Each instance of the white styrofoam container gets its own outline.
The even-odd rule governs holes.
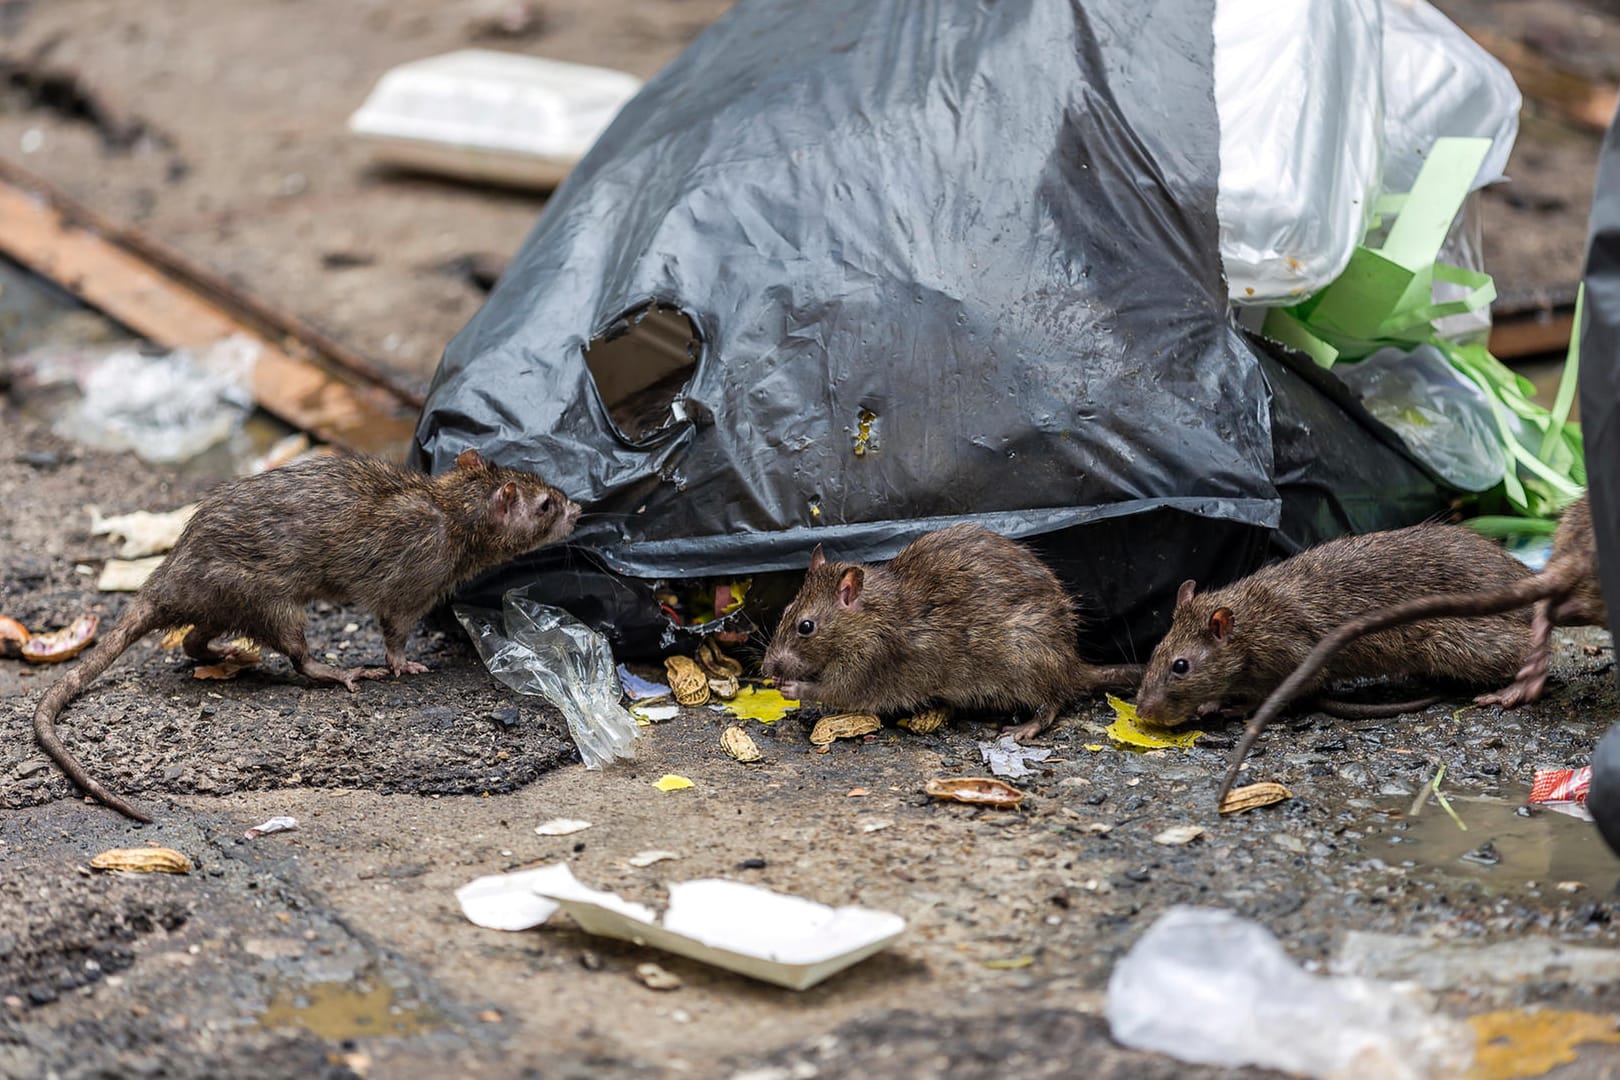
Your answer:
[[[378,158],[391,164],[474,180],[550,189],[559,184],[642,85],[636,77],[613,70],[491,50],[467,49],[408,63],[386,71],[347,125],[352,132],[372,142]]]

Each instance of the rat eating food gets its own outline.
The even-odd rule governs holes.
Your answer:
[[[1012,730],[1022,740],[1048,729],[1063,706],[1100,687],[1133,687],[1142,669],[1137,665],[1091,666],[1077,654],[1078,620],[1074,603],[1053,572],[1026,547],[975,525],[961,524],[927,534],[907,546],[885,567],[827,561],[818,544],[801,590],[784,612],[763,664],[785,696],[812,700],[835,709],[893,715],[928,707],[1034,712],[1034,718]]]

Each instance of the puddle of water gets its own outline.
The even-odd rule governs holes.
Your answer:
[[[274,996],[259,1021],[264,1028],[297,1026],[325,1039],[338,1040],[372,1036],[409,1036],[437,1027],[442,1022],[438,1016],[419,1006],[408,1007],[396,1003],[393,989],[384,983],[329,982],[313,984],[301,990],[283,990]]]
[[[1409,806],[1385,810],[1389,824],[1379,830],[1389,842],[1387,848],[1375,843],[1368,850],[1390,863],[1412,862],[1457,877],[1469,878],[1505,886],[1522,886],[1531,881],[1548,890],[1565,881],[1581,882],[1597,895],[1605,895],[1620,882],[1620,861],[1606,846],[1594,825],[1560,813],[1533,809],[1528,817],[1518,814],[1522,802],[1448,794],[1449,802],[1468,829],[1464,832],[1443,810],[1431,803],[1415,818],[1405,816]]]

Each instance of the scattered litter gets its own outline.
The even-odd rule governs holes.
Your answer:
[[[250,385],[261,344],[239,333],[196,351],[183,348],[154,354],[137,347],[117,346],[107,352],[81,378],[82,399],[58,418],[52,429],[58,436],[111,452],[132,451],[146,463],[163,464],[187,460],[234,434],[254,405]]]
[[[349,131],[369,141],[380,162],[466,179],[550,190],[558,185],[641,85],[640,80],[619,71],[494,50],[466,49],[405,63],[386,71],[348,122]]]
[[[653,783],[654,787],[665,792],[670,792],[695,787],[694,782],[687,778],[673,774],[666,774]]]
[[[565,883],[573,880],[565,864],[556,864],[536,869],[479,877],[456,891],[455,896],[465,916],[474,924],[485,928],[513,932],[526,930],[545,923],[558,908],[556,903],[537,894],[536,889],[560,881]]]
[[[221,662],[211,665],[201,665],[193,669],[193,678],[200,679],[226,680],[233,678],[242,671],[250,669],[262,663],[262,651],[256,643],[246,638],[235,638],[225,644],[224,651],[224,658]]]
[[[34,633],[19,646],[22,658],[33,663],[56,663],[68,660],[79,654],[94,639],[100,620],[96,615],[84,615],[76,618],[69,626],[47,633]]]
[[[0,616],[0,656],[20,655],[21,647],[29,641],[32,635],[20,621],[10,617]]]
[[[893,821],[886,819],[878,819],[862,824],[862,833],[871,833],[884,830],[893,826]]]
[[[140,848],[107,850],[93,857],[90,862],[91,868],[98,870],[152,873],[189,874],[193,868],[192,861],[182,853],[166,847],[149,846]]]
[[[562,610],[540,604],[526,595],[526,586],[505,592],[501,614],[460,605],[453,611],[472,639],[487,668],[505,685],[521,693],[544,697],[562,712],[587,769],[599,769],[616,758],[633,758],[638,723],[619,703],[621,693],[610,648],[604,638]]]
[[[1348,931],[1331,966],[1336,973],[1413,982],[1435,992],[1462,990],[1476,992],[1487,986],[1515,987],[1528,983],[1553,980],[1579,987],[1608,986],[1620,980],[1620,950],[1574,945],[1543,936],[1523,936],[1491,944],[1462,940],[1448,940],[1363,931]]]
[[[846,797],[852,798],[865,796],[870,794],[870,789],[862,787],[851,788]]]
[[[1106,747],[1102,744],[1093,744],[1085,744],[1084,747],[1087,751],[1095,753],[1103,751]]]
[[[1277,803],[1292,798],[1292,793],[1282,784],[1274,782],[1258,782],[1231,790],[1218,808],[1219,814],[1234,814]]]
[[[997,779],[961,777],[957,778],[938,778],[929,780],[925,786],[926,794],[937,798],[970,804],[1014,808],[1020,805],[1025,797],[1025,792]]]
[[[839,738],[857,738],[879,731],[882,725],[880,719],[876,715],[865,713],[841,713],[819,718],[809,737],[811,744],[817,746],[828,746]]]
[[[1528,803],[1587,821],[1594,820],[1586,805],[1591,784],[1592,770],[1590,765],[1575,769],[1539,769],[1535,771]]]
[[[982,961],[981,966],[994,970],[1015,970],[1031,966],[1034,962],[1034,956],[1025,954],[1015,957]]]
[[[543,823],[535,828],[535,834],[543,836],[560,836],[569,835],[590,828],[592,823],[580,820],[561,818],[557,818]]]
[[[796,990],[804,990],[888,946],[905,930],[905,919],[891,913],[853,906],[834,908],[802,898],[736,882],[709,878],[672,884],[661,925],[652,909],[577,883],[566,864],[555,865],[557,875],[535,889],[555,902],[587,933],[631,941]]]
[[[1013,734],[1008,733],[993,742],[981,741],[978,746],[983,761],[988,764],[993,774],[999,776],[1017,778],[1034,774],[1035,770],[1028,767],[1027,763],[1043,761],[1053,753],[1050,748],[1033,748],[1024,746],[1018,742]]]
[[[1577,1046],[1584,1043],[1620,1043],[1620,1030],[1616,1030],[1615,1017],[1571,1010],[1545,1009],[1509,1009],[1470,1016],[1466,1021],[1474,1030],[1477,1041],[1476,1056],[1470,1075],[1471,1080],[1512,1080],[1543,1075],[1558,1066],[1575,1063],[1578,1058]]]
[[[721,734],[721,744],[728,755],[740,762],[748,763],[761,761],[762,755],[757,745],[740,727],[730,726]]]
[[[1428,1076],[1460,1076],[1472,1059],[1475,1037],[1467,1026],[1435,1012],[1425,994],[1416,987],[1345,977],[1312,976],[1299,969],[1266,928],[1223,910],[1176,905],[1158,919],[1115,967],[1108,987],[1106,1013],[1114,1039],[1127,1047],[1164,1053],[1186,1062],[1232,1068],[1252,1065],[1316,1078],[1366,1076],[1419,1080]]]
[[[718,677],[710,675],[707,680],[711,697],[724,701],[728,701],[734,699],[740,691],[740,685],[738,679],[734,677]]]
[[[682,982],[680,978],[657,964],[648,962],[637,965],[635,972],[638,980],[651,989],[661,991],[671,991],[681,988]]]
[[[899,725],[907,728],[914,734],[929,734],[939,729],[949,717],[949,710],[941,707],[921,711],[899,721]]]
[[[497,1010],[493,1009],[487,1009],[482,1011],[478,1015],[479,1021],[485,1023],[499,1023],[503,1018],[502,1014]]]
[[[263,823],[248,830],[244,833],[244,839],[254,839],[261,836],[279,832],[296,830],[298,826],[296,819],[290,816],[277,816],[269,819]]]
[[[625,665],[619,664],[616,670],[626,695],[633,701],[651,701],[671,696],[672,691],[668,686],[642,678],[630,672]]]
[[[1110,694],[1105,696],[1117,717],[1106,730],[1107,736],[1116,743],[1149,749],[1178,748],[1184,749],[1192,747],[1197,739],[1205,733],[1200,730],[1175,731],[1145,723],[1138,718],[1136,707]]]
[[[97,581],[97,590],[104,592],[137,592],[167,556],[157,555],[134,560],[107,559]]]
[[[644,868],[662,861],[678,859],[678,854],[672,851],[660,850],[652,850],[639,853],[629,858],[626,862],[631,866],[637,868]]]
[[[122,559],[134,559],[167,552],[172,549],[196,509],[196,503],[165,513],[139,511],[103,518],[96,507],[90,507],[91,522],[90,535],[107,535],[114,541],[123,541],[118,553]]]
[[[799,708],[800,703],[794,699],[787,699],[774,689],[768,688],[741,687],[735,699],[725,702],[724,709],[741,720],[754,720],[767,725],[775,723],[788,713]]]
[[[680,706],[676,705],[651,706],[647,705],[632,705],[629,711],[638,721],[642,721],[648,724],[665,722],[674,718],[679,715]]]
[[[1185,846],[1204,834],[1206,830],[1202,827],[1193,825],[1185,825],[1168,828],[1153,836],[1153,842],[1167,846]]]
[[[707,704],[710,699],[710,689],[707,676],[692,659],[682,656],[670,656],[664,660],[667,677],[675,699],[680,705],[697,706]]]

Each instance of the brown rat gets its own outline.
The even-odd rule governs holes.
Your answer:
[[[1564,512],[1555,534],[1552,552],[1542,572],[1501,583],[1488,579],[1460,583],[1472,589],[1404,599],[1343,623],[1324,637],[1256,710],[1233,756],[1233,763],[1220,793],[1223,799],[1245,757],[1266,724],[1306,687],[1341,649],[1365,635],[1425,619],[1492,616],[1534,605],[1529,638],[1513,682],[1503,689],[1476,697],[1476,703],[1510,708],[1536,700],[1544,691],[1550,656],[1550,632],[1553,626],[1606,625],[1607,617],[1598,574],[1595,536],[1588,497],[1584,495]]]
[[[1254,708],[1301,663],[1316,643],[1345,620],[1411,597],[1454,592],[1471,585],[1494,589],[1527,579],[1531,572],[1498,545],[1464,527],[1430,524],[1333,540],[1266,567],[1234,584],[1197,596],[1193,581],[1181,585],[1171,628],[1150,657],[1136,705],[1140,716],[1151,722],[1174,726],[1217,710]],[[1530,641],[1527,615],[1499,614],[1485,620],[1441,619],[1375,634],[1355,643],[1301,688],[1309,693],[1326,689],[1333,681],[1384,676],[1483,683],[1507,677],[1518,668]],[[1361,708],[1358,715],[1383,715],[1417,706],[1408,703],[1401,706]]]
[[[909,544],[886,567],[827,562],[818,544],[801,590],[785,611],[763,663],[786,696],[811,700],[842,710],[894,715],[938,704],[949,708],[1035,711],[1035,719],[1012,730],[1016,738],[1025,739],[1049,728],[1060,708],[1098,687],[1135,685],[1140,666],[1095,667],[1082,662],[1076,651],[1078,621],[1073,602],[1053,572],[1024,546],[973,524],[963,524],[930,533]]]
[[[316,457],[224,484],[202,500],[172,550],[130,603],[119,622],[68,675],[51,687],[37,707],[33,724],[38,744],[79,786],[103,803],[139,821],[148,818],[94,780],[59,741],[54,722],[61,709],[134,643],[152,631],[190,625],[182,647],[197,662],[215,663],[227,656],[209,644],[223,634],[241,634],[287,656],[304,677],[357,690],[356,680],[423,672],[426,668],[405,658],[403,645],[417,622],[458,585],[482,572],[571,533],[580,508],[536,475],[489,464],[471,449],[460,454],[453,469],[432,478],[377,459],[344,455]],[[385,639],[387,669],[338,669],[313,659],[305,639],[306,606],[316,600],[365,608],[377,617]]]

